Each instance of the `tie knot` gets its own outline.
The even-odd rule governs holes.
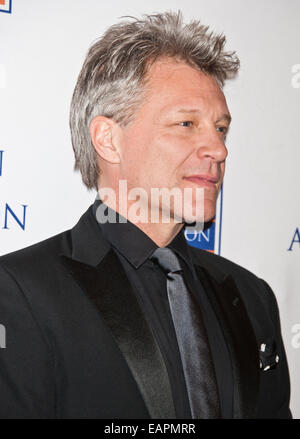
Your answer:
[[[151,258],[154,262],[158,263],[163,270],[166,274],[178,272],[182,271],[179,261],[177,257],[173,251],[167,247],[162,247],[157,249],[156,249]]]

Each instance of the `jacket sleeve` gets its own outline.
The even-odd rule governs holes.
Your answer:
[[[34,316],[20,285],[2,264],[0,264],[0,327],[1,331],[0,358],[0,419],[32,418],[50,418],[55,417],[55,389],[53,356]]]
[[[290,382],[288,366],[284,345],[281,333],[281,328],[279,310],[275,295],[269,285],[263,280],[262,281],[267,291],[268,297],[269,297],[270,309],[271,310],[270,315],[273,321],[274,325],[276,329],[276,339],[278,343],[277,349],[280,360],[279,377],[279,384],[280,392],[278,396],[278,403],[277,414],[276,418],[281,419],[292,419],[292,414],[289,407],[290,397]]]

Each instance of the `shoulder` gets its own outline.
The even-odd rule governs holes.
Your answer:
[[[226,279],[231,278],[234,282],[240,293],[240,294],[249,310],[256,310],[260,308],[278,313],[276,297],[274,293],[267,282],[246,268],[224,257],[199,249],[191,247],[191,251],[194,262],[204,268],[209,275],[216,279],[218,283],[222,283]]]
[[[27,247],[7,254],[0,257],[0,273],[7,272],[11,274],[16,274],[27,273],[28,275],[33,274],[38,275],[38,273],[42,274],[43,270],[47,267],[54,267],[59,262],[59,257],[62,252],[67,253],[71,252],[70,230],[68,230]]]
[[[202,266],[215,277],[220,281],[226,276],[230,275],[236,279],[243,278],[256,282],[261,280],[253,273],[246,268],[222,256],[199,249],[194,247],[190,247],[190,249],[194,262]]]

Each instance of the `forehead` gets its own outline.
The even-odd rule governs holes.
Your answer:
[[[150,68],[147,74],[147,83],[146,87],[148,96],[148,102],[151,101],[151,105],[156,105],[168,109],[176,105],[181,106],[186,106],[188,104],[196,109],[199,105],[203,108],[205,106],[214,107],[221,110],[227,109],[226,101],[224,95],[215,78],[196,69],[183,62],[172,60],[167,58],[156,61]]]

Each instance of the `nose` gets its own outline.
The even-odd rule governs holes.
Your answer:
[[[225,144],[225,140],[222,136],[220,132],[215,129],[212,131],[201,140],[200,145],[198,149],[197,154],[199,158],[210,158],[214,161],[220,163],[225,161],[228,154],[228,151]]]

